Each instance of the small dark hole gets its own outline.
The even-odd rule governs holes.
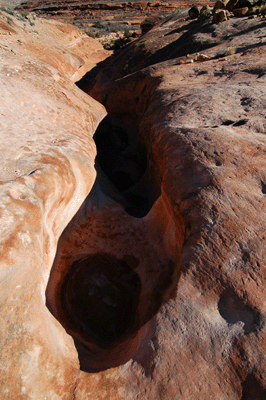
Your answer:
[[[261,182],[261,189],[263,194],[266,195],[266,185],[262,180]]]
[[[32,171],[27,175],[29,176],[33,174],[38,170],[36,169]]]
[[[242,385],[242,395],[241,400],[261,400],[266,398],[266,391],[263,387],[260,382],[258,382],[256,378],[252,375],[248,375],[248,376]]]
[[[234,124],[235,121],[231,120],[227,120],[223,122],[222,125],[228,126]]]
[[[209,72],[205,70],[200,70],[202,71],[198,71],[197,74],[198,76],[207,74]]]
[[[248,119],[242,119],[238,121],[233,124],[233,126],[238,127],[236,126],[241,126],[247,123],[248,121]]]
[[[149,211],[150,209],[149,202],[148,198],[143,196],[131,193],[127,193],[126,192],[125,197],[129,204],[126,208],[126,212],[133,216],[137,218],[141,218],[145,216]]]
[[[244,299],[240,298],[236,293],[230,290],[226,290],[221,296],[218,303],[218,309],[221,315],[230,325],[240,322],[243,324],[243,328],[246,334],[253,332],[257,330],[261,324],[260,314],[250,306],[245,303]]]

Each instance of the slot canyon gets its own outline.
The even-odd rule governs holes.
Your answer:
[[[2,150],[1,185],[1,244],[0,299],[1,399],[80,400],[170,400],[263,400],[266,396],[266,347],[265,258],[266,188],[265,49],[266,25],[264,13],[251,18],[231,16],[217,25],[207,18],[190,19],[185,8],[160,21],[149,31],[116,52],[104,49],[100,43],[74,26],[28,13],[0,11],[1,146]]]

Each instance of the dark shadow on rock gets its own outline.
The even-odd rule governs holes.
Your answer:
[[[97,148],[96,169],[101,176],[106,175],[105,183],[109,179],[111,183],[122,196],[124,200],[121,204],[123,205],[126,212],[134,217],[141,218],[147,215],[155,201],[157,200],[161,193],[159,179],[153,179],[154,172],[147,161],[147,156],[145,148],[138,143],[138,129],[131,126],[128,132],[126,124],[121,124],[122,117],[118,123],[109,114],[99,125],[95,133],[94,138]],[[105,193],[105,187],[104,183],[101,188]],[[112,192],[107,193],[112,198]],[[109,185],[105,185],[108,190]]]
[[[91,256],[74,264],[66,277],[62,290],[62,299],[61,303],[65,310],[65,313],[85,332],[100,342],[107,345],[111,344],[121,338],[133,326],[141,289],[141,283],[139,277],[124,260],[119,260],[109,254],[102,253]]]
[[[248,375],[248,376],[242,385],[242,395],[241,400],[265,400],[266,398],[266,392],[262,386],[253,375]]]
[[[89,71],[77,82],[76,83],[77,87],[78,87],[82,90],[87,93],[91,90],[95,82],[96,77],[101,71],[108,63],[110,59],[110,57],[108,57],[108,58],[100,62],[93,68]]]
[[[255,310],[250,306],[232,290],[228,289],[222,294],[219,300],[218,305],[218,309],[222,317],[231,325],[238,323],[243,323],[243,328],[246,334],[257,331],[261,327],[262,321],[259,312]]]
[[[253,31],[263,29],[261,28],[265,28],[266,24],[265,20],[264,22],[263,20],[260,24],[253,24],[245,29],[243,29],[241,28],[241,24],[243,20],[239,19],[235,26],[239,28],[237,30],[236,32],[231,34],[226,38],[231,39],[233,39],[232,38],[240,35],[241,33],[241,36],[247,34],[248,34]]]
[[[192,23],[188,24],[189,29],[187,31],[185,26],[178,28],[182,33],[182,27],[185,31],[178,39],[159,49],[159,50],[147,57],[145,64],[145,67],[161,62],[186,55],[187,53],[192,54],[197,52],[202,51],[215,46],[222,42],[223,38],[221,37],[217,37],[215,38],[211,35],[214,29],[212,24],[209,22],[202,21],[204,22]],[[209,34],[204,41],[199,37],[196,36],[199,34]]]

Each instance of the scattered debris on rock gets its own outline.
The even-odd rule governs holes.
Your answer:
[[[193,20],[196,19],[209,18],[213,15],[212,23],[217,24],[227,20],[231,17],[242,17],[247,16],[262,15],[262,16],[266,14],[266,2],[263,0],[257,0],[253,1],[245,0],[217,0],[214,5],[212,9],[205,5],[200,9],[197,5],[190,8],[188,12],[189,18]]]

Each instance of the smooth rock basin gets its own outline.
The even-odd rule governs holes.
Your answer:
[[[149,336],[149,323],[156,315],[164,303],[174,294],[178,277],[178,269],[180,253],[173,252],[174,246],[178,232],[172,224],[163,195],[155,202],[150,212],[143,218],[133,217],[124,210],[122,205],[111,199],[102,190],[105,184],[98,174],[93,188],[81,208],[60,237],[54,262],[50,275],[46,291],[46,305],[51,313],[64,329],[74,340],[73,350],[77,351],[81,372],[98,372],[125,364],[134,356],[143,340],[143,334]]]
[[[161,192],[161,175],[153,158],[149,156],[147,145],[140,134],[139,125],[141,121],[133,115],[113,112],[109,114],[100,122],[93,136],[97,149],[97,156],[95,160],[96,179],[93,187],[79,210],[60,237],[57,248],[57,252],[46,289],[46,304],[49,310],[69,335],[73,338],[81,370],[85,372],[98,372],[125,364],[134,357],[140,345],[143,346],[144,336],[151,334],[148,326],[160,309],[175,293],[179,274],[181,248],[183,241],[183,225],[182,217],[176,227],[166,194]]]

